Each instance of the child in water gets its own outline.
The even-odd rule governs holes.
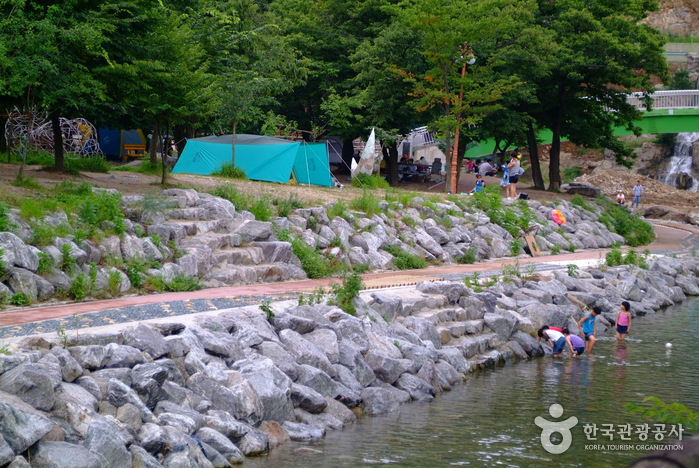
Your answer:
[[[588,311],[582,319],[577,322],[582,331],[586,346],[586,351],[590,354],[596,341],[596,318],[601,312],[601,308],[597,306]]]
[[[582,338],[576,335],[572,335],[566,326],[562,331],[570,350],[570,356],[571,358],[582,355],[585,351],[585,343]]]
[[[629,302],[625,301],[620,305],[620,310],[617,316],[616,323],[616,340],[623,343],[625,340],[626,336],[629,332],[631,327],[632,317],[630,311],[630,306]]]
[[[538,337],[547,340],[552,347],[552,357],[556,358],[561,356],[565,347],[567,341],[563,334],[548,327],[544,325],[537,333]]]

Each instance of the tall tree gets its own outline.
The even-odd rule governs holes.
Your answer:
[[[555,49],[547,60],[547,73],[540,79],[534,80],[539,104],[532,109],[532,114],[542,126],[550,129],[553,135],[549,169],[550,190],[558,190],[560,186],[560,140],[566,136],[571,142],[590,147],[606,147],[614,150],[619,161],[628,164],[630,153],[613,135],[614,127],[633,127],[633,121],[639,119],[642,114],[627,103],[625,94],[631,91],[652,92],[652,76],[656,75],[664,79],[668,70],[663,48],[664,40],[659,32],[639,22],[659,5],[653,0],[627,0],[619,2],[604,0],[571,0],[552,2],[548,0],[538,0],[537,23],[553,33]]]
[[[11,97],[28,108],[36,107],[49,113],[54,134],[55,166],[57,170],[64,170],[64,157],[59,117],[88,109],[104,98],[106,89],[103,83],[97,80],[92,70],[105,62],[104,45],[107,33],[112,27],[107,13],[109,3],[98,1],[72,0],[68,2],[19,0],[15,1],[1,0],[0,5],[0,30],[3,40],[0,49],[0,94]]]

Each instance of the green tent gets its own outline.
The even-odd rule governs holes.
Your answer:
[[[313,143],[297,142],[264,136],[240,134],[236,136],[236,166],[244,171],[249,179],[254,180],[285,183],[294,178],[301,184],[309,184],[329,187],[333,186],[329,167],[327,147],[325,143]],[[217,171],[225,164],[231,161],[231,152],[232,135],[225,135],[189,139],[172,172],[209,175]]]

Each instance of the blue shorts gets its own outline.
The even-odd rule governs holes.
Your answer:
[[[573,348],[573,350],[578,356],[583,354],[585,352],[585,348],[581,347],[580,348],[576,347],[577,348]]]
[[[553,350],[553,354],[560,354],[563,350],[564,349],[566,344],[566,340],[565,337],[560,337],[554,344]]]
[[[628,326],[624,326],[618,325],[616,327],[616,331],[620,334],[627,334],[628,332]]]
[[[589,341],[591,339],[589,338],[594,336],[594,334],[592,333],[584,333],[584,337],[585,341]]]

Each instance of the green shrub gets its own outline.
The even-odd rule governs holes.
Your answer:
[[[511,256],[518,256],[520,253],[522,249],[522,239],[518,237],[514,237],[510,243],[509,247]]]
[[[615,248],[605,254],[605,264],[610,267],[621,265],[623,261],[622,253],[619,249]]]
[[[117,270],[111,270],[108,275],[107,280],[107,291],[111,297],[115,297],[119,295],[121,283],[121,273]]]
[[[255,202],[249,207],[249,211],[254,215],[256,220],[261,221],[269,221],[273,213],[270,201],[267,196],[262,196]]]
[[[571,277],[577,277],[579,273],[579,268],[577,265],[573,264],[568,264],[567,267],[567,275]]]
[[[562,179],[562,183],[570,183],[582,174],[582,168],[573,166],[569,167],[563,168]]]
[[[291,214],[294,209],[302,208],[303,204],[297,199],[292,195],[291,195],[286,199],[274,198],[271,203],[277,207],[277,216],[283,217],[287,217]]]
[[[624,256],[620,250],[616,248],[606,254],[605,259],[605,264],[610,267],[622,265],[634,265],[644,269],[648,268],[645,255],[640,254],[631,248]]]
[[[638,414],[647,419],[659,423],[676,425],[674,424],[680,424],[687,432],[692,433],[696,432],[699,427],[699,412],[695,412],[683,404],[675,402],[673,403],[666,403],[654,396],[644,397],[642,406],[634,403],[627,403],[624,408],[631,413]]]
[[[13,305],[18,306],[26,306],[31,305],[31,301],[28,296],[24,293],[21,292],[17,292],[12,295],[9,302]]]
[[[587,211],[594,212],[594,208],[589,204],[585,201],[585,200],[581,195],[577,194],[570,201],[572,205],[585,210]]]
[[[414,228],[417,226],[417,222],[414,218],[407,216],[405,216],[401,218],[401,221],[408,226]]]
[[[396,268],[400,270],[413,269],[421,269],[426,267],[426,260],[414,254],[409,253],[397,246],[392,245],[385,248],[384,250],[393,256],[393,263]]]
[[[300,260],[302,269],[306,272],[307,276],[312,279],[323,278],[331,275],[336,269],[330,261],[317,249],[310,246],[297,237],[292,237],[290,241],[292,245],[293,252]]]
[[[251,207],[256,201],[252,195],[242,193],[231,184],[217,186],[208,191],[213,195],[229,200],[234,205],[237,210],[241,210],[250,211]]]
[[[347,209],[347,203],[343,200],[338,200],[329,207],[327,211],[328,218],[332,220],[336,217],[342,217],[345,213]]]
[[[576,245],[571,242],[569,242],[568,247],[568,251],[572,253],[576,251]]]
[[[476,262],[476,252],[475,248],[471,247],[470,248],[466,250],[462,256],[457,258],[457,263],[464,264],[472,264]]]
[[[202,286],[198,278],[189,276],[182,274],[180,274],[173,277],[172,280],[168,281],[159,276],[152,276],[148,278],[149,283],[159,292],[180,292],[195,291],[201,289]]]
[[[354,209],[366,213],[367,217],[370,217],[380,212],[379,201],[373,194],[369,192],[365,189],[361,197],[358,197],[352,200],[350,206]]]
[[[651,225],[643,220],[637,215],[624,208],[608,203],[608,209],[599,217],[599,221],[603,223],[609,230],[622,236],[628,245],[633,246],[639,246],[648,244],[653,241],[654,237],[653,229]]]
[[[550,251],[552,255],[556,255],[556,254],[560,253],[561,247],[561,245],[556,243],[557,244],[552,245]]]
[[[231,164],[223,164],[220,169],[212,173],[212,175],[235,179],[240,179],[247,180],[246,174],[244,170],[238,167],[235,167]]]
[[[14,224],[11,220],[9,216],[9,212],[10,208],[4,203],[0,201],[0,232],[5,232],[10,231],[14,228]]]
[[[39,246],[45,246],[51,244],[56,237],[65,237],[73,233],[72,228],[66,224],[61,224],[57,226],[52,226],[42,223],[32,224],[33,237],[32,244]]]
[[[77,301],[81,301],[85,299],[88,293],[89,288],[88,279],[83,272],[75,276],[72,281],[69,288],[68,293],[70,297]]]
[[[61,245],[60,251],[61,253],[61,259],[60,268],[62,271],[69,272],[76,264],[76,260],[73,256],[71,252],[71,246],[66,243]]]
[[[362,280],[358,273],[354,272],[342,274],[341,283],[333,283],[331,290],[331,297],[328,303],[334,305],[336,305],[344,311],[351,315],[356,315],[356,309],[353,300],[358,296],[360,291],[364,288]]]
[[[366,189],[386,189],[390,188],[390,185],[384,178],[377,174],[368,175],[364,174],[358,174],[352,178],[351,183],[353,186]]]
[[[81,171],[105,173],[109,172],[111,170],[111,166],[102,155],[94,155],[96,156],[72,159],[65,159],[64,163],[67,173],[77,174]]]
[[[41,275],[49,272],[54,265],[54,259],[48,254],[42,251],[41,250],[38,254],[39,263],[38,261],[37,275]]]
[[[509,232],[513,237],[519,235],[522,229],[520,226],[524,226],[529,227],[528,224],[533,217],[533,213],[530,214],[531,218],[524,216],[520,216],[511,209],[504,206],[500,193],[500,187],[496,185],[488,185],[483,192],[476,193],[470,198],[472,206],[484,212],[488,217],[492,223],[497,224]],[[520,222],[520,217],[524,218]]]
[[[144,285],[144,280],[143,275],[149,266],[143,261],[135,258],[130,260],[124,267],[124,270],[131,283],[134,288],[139,288]]]

